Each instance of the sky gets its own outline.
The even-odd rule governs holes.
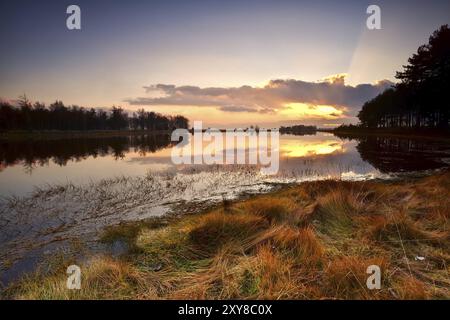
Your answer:
[[[300,1],[244,1],[199,1],[79,0],[37,1],[12,0],[0,2],[0,38],[0,99],[12,100],[25,93],[30,100],[51,103],[57,99],[65,103],[91,107],[121,106],[130,112],[142,108],[168,114],[183,114],[192,121],[201,119],[206,126],[227,127],[255,124],[266,126],[297,124],[313,124],[324,127],[357,121],[355,117],[364,102],[374,97],[395,82],[395,73],[440,25],[450,23],[450,1]],[[66,8],[74,3],[81,8],[81,30],[68,30],[66,26]],[[381,8],[381,30],[368,30],[366,9],[373,3]]]

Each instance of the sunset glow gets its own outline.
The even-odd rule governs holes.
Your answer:
[[[287,143],[283,144],[280,154],[287,157],[291,158],[295,158],[306,157],[316,155],[325,155],[344,151],[343,146],[343,142],[334,140],[316,141],[299,143],[293,139]]]
[[[69,105],[107,109],[119,105],[130,114],[140,109],[167,114],[181,114],[191,122],[201,119],[207,126],[226,128],[251,126],[275,127],[280,125],[305,124],[327,127],[358,122],[357,112],[365,102],[375,97],[395,83],[395,73],[406,61],[411,52],[439,25],[448,22],[450,9],[448,2],[439,2],[432,8],[423,3],[408,3],[408,10],[399,2],[383,3],[383,25],[388,27],[369,31],[365,25],[367,4],[353,2],[324,4],[303,1],[217,2],[194,1],[179,5],[163,1],[138,1],[126,7],[120,1],[108,1],[106,17],[103,5],[96,1],[78,0],[82,15],[81,31],[69,31],[65,25],[66,7],[61,3],[46,0],[38,3],[30,1],[26,6],[12,2],[4,6],[5,17],[1,23],[2,41],[11,45],[0,60],[0,99],[14,101],[25,93],[30,101],[51,104],[57,99]],[[422,12],[425,16],[418,20],[411,12]],[[127,21],[115,27],[111,21]]]
[[[336,108],[336,107],[328,105],[314,105],[302,103],[288,103],[285,107],[280,113],[281,115],[292,116],[296,116],[305,119],[312,118],[333,119],[341,117],[343,115],[343,111]]]

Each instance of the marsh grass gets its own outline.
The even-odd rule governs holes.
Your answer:
[[[47,269],[25,277],[5,290],[2,297],[14,299],[28,298],[35,299],[149,299],[323,299],[411,299],[450,298],[449,268],[450,264],[448,222],[450,203],[450,173],[445,173],[418,180],[395,182],[359,182],[325,181],[305,183],[288,187],[273,193],[224,205],[202,213],[182,217],[163,223],[156,220],[133,223],[107,228],[101,238],[105,243],[124,238],[134,250],[119,258],[103,256],[93,257],[82,266],[82,290],[72,291],[65,288],[67,261],[59,261]],[[382,271],[382,285],[380,290],[369,290],[365,284],[368,276],[366,272],[368,265],[379,265]]]

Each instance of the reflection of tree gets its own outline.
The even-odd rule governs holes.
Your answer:
[[[447,158],[450,156],[448,152],[449,146],[439,142],[427,140],[420,140],[405,138],[401,138],[374,136],[362,136],[357,138],[359,142],[356,148],[363,160],[368,162],[377,169],[384,173],[395,172],[407,172],[440,168],[448,166],[440,160],[443,158]],[[339,135],[342,138],[347,136]]]
[[[294,126],[287,127],[281,126],[278,131],[282,134],[289,134],[302,136],[305,135],[315,135],[317,131],[317,127],[315,126],[296,125]]]
[[[24,171],[26,174],[31,175],[33,171],[36,166],[36,164],[34,163],[24,163],[23,166],[24,167]]]
[[[142,154],[153,153],[172,144],[169,135],[159,134],[161,135],[152,135],[109,137],[81,138],[48,140],[50,139],[9,141],[5,140],[0,140],[0,168],[15,165],[21,161],[27,173],[31,173],[35,167],[48,164],[50,160],[59,165],[64,166],[70,161],[79,161],[91,156],[94,157],[100,156],[113,155],[115,159],[123,158],[127,152],[136,151]]]

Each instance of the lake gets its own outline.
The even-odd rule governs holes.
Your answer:
[[[167,173],[182,170],[186,171],[186,166],[174,165],[171,160],[171,150],[174,145],[168,135],[144,135],[101,138],[53,139],[37,140],[0,140],[0,195],[4,197],[13,196],[25,196],[38,188],[70,183],[77,184],[84,184],[121,176],[141,176],[150,173]],[[341,138],[329,133],[318,133],[314,135],[280,135],[280,171],[273,179],[283,180],[290,179],[302,181],[333,177],[352,180],[389,177],[400,174],[421,172],[445,167],[449,165],[450,153],[450,142],[382,137],[365,137],[357,139]],[[191,170],[210,170],[206,166],[192,165]]]

